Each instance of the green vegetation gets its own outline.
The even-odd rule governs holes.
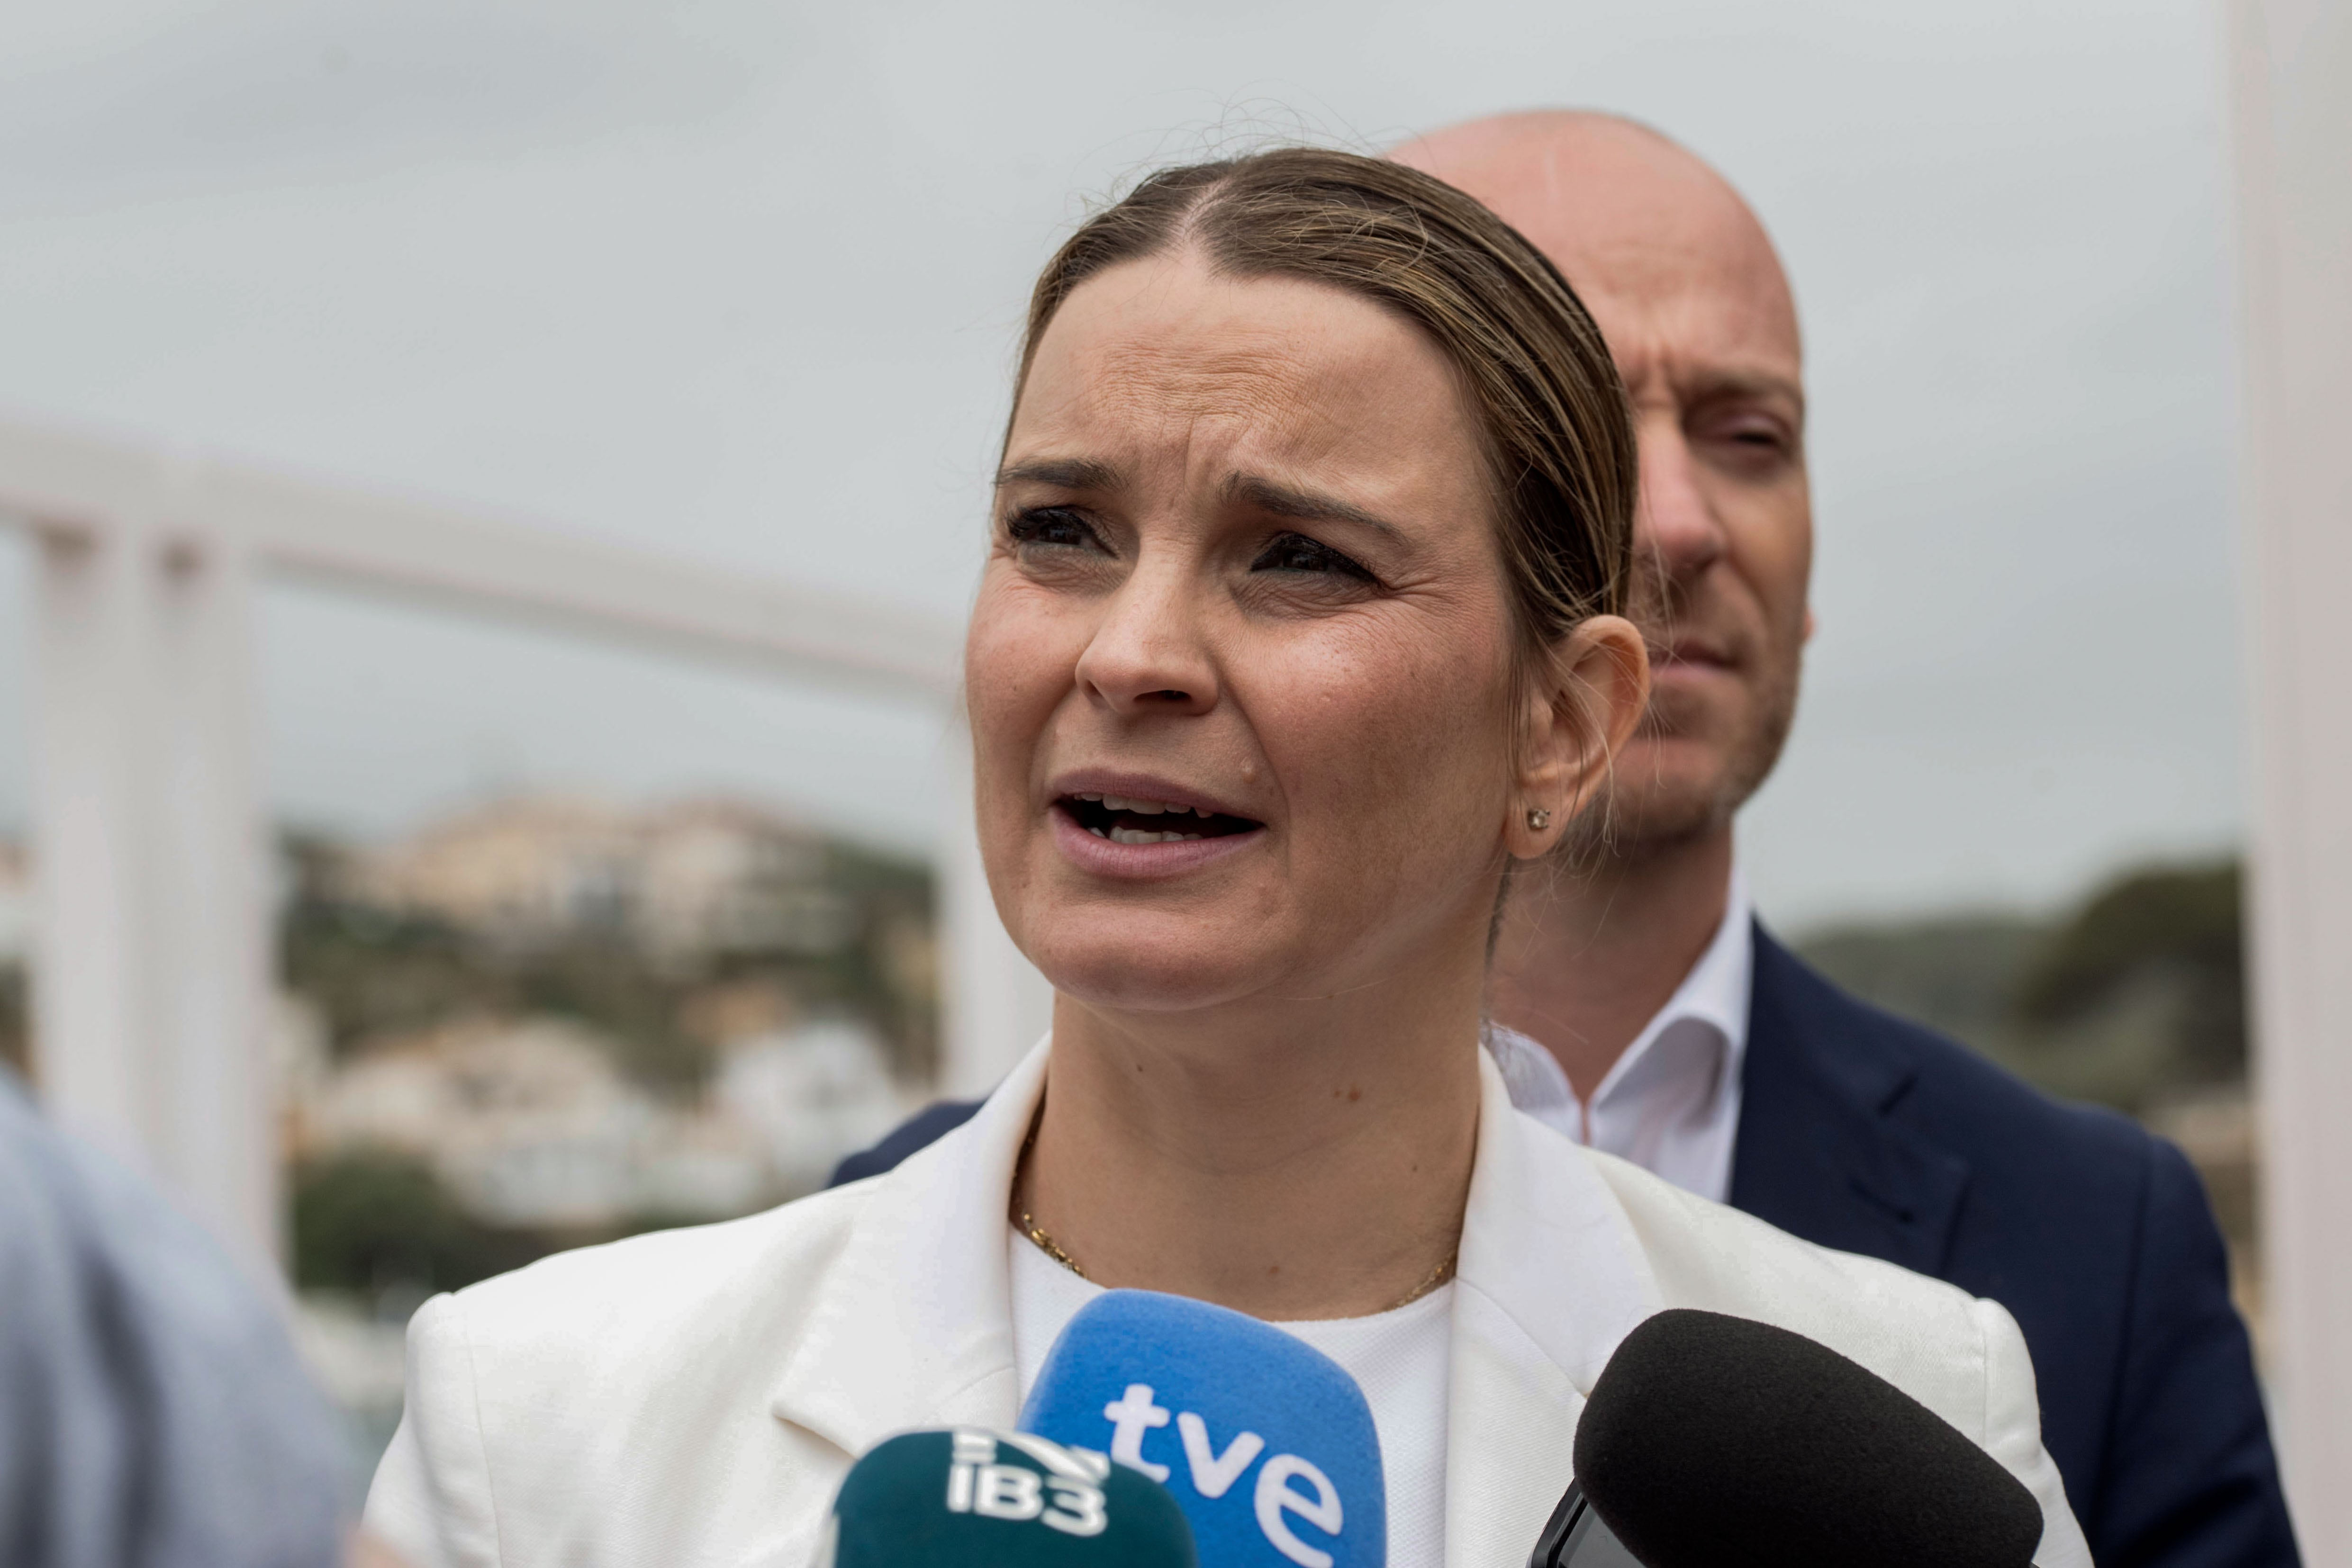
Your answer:
[[[2127,1003],[2135,988],[2157,985],[2166,993],[2170,1071],[2191,1082],[2225,1082],[2244,1077],[2247,1050],[2242,920],[2242,876],[2237,863],[2137,872],[2108,884],[2042,946],[2019,980],[2015,999],[2016,1014],[2031,1027],[2063,1031]]]
[[[2189,1092],[2243,1080],[2246,1052],[2239,867],[2232,862],[2133,870],[2105,883],[2071,914],[2047,922],[2001,914],[1844,927],[1815,935],[1800,950],[1833,979],[1882,1006],[1956,1036],[2051,1092],[2139,1112]]]
[[[427,1292],[456,1289],[528,1261],[544,1249],[483,1226],[467,1215],[422,1163],[398,1154],[353,1150],[309,1164],[295,1171],[292,1185],[292,1238],[295,1281],[299,1289],[360,1291],[374,1297],[397,1287]]]
[[[25,973],[20,966],[0,964],[0,1063],[22,1078],[29,1077],[30,1066],[28,998]]]
[[[468,1214],[423,1162],[407,1155],[379,1149],[352,1149],[305,1162],[291,1173],[292,1267],[299,1290],[339,1291],[372,1300],[408,1298],[459,1288],[563,1249],[701,1220],[672,1215],[640,1215],[606,1227],[561,1230],[503,1228],[485,1224]]]

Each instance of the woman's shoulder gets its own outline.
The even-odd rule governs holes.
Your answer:
[[[1697,1308],[1772,1322],[1816,1340],[1895,1382],[1981,1441],[1986,1436],[1988,1380],[2012,1361],[2030,1378],[2021,1337],[2004,1308],[1947,1283],[1880,1260],[1843,1252],[1796,1238],[1752,1216],[1690,1194],[1627,1162],[1587,1152],[1597,1172],[1619,1202],[1644,1253],[1664,1306]]]
[[[742,1218],[656,1231],[555,1254],[427,1303],[419,1318],[458,1325],[476,1363],[504,1347],[528,1348],[530,1362],[543,1367],[575,1354],[604,1364],[620,1362],[631,1345],[677,1343],[681,1332],[698,1339],[727,1325],[731,1334],[757,1321],[779,1327],[805,1309],[829,1262],[845,1242],[873,1190],[870,1183],[815,1194]]]
[[[814,1518],[845,1460],[823,1442],[772,1417],[774,1385],[875,1186],[861,1183],[733,1221],[656,1232],[561,1254],[425,1302],[409,1325],[407,1398],[400,1427],[375,1476],[365,1515],[369,1527],[418,1564],[552,1564],[696,1560],[751,1537],[768,1511],[789,1502]]]
[[[1624,1161],[1585,1152],[1621,1207],[1656,1282],[1660,1307],[1693,1307],[1774,1323],[1828,1346],[1899,1387],[1977,1442],[2033,1492],[2045,1515],[2045,1535],[2036,1563],[2089,1568],[2089,1552],[2066,1500],[2063,1480],[2042,1442],[2036,1386],[2029,1351],[2014,1321],[2000,1304],[1880,1260],[1843,1252],[1795,1238],[1749,1215],[1689,1194]]]

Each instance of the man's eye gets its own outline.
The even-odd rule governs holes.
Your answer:
[[[1755,454],[1787,452],[1790,444],[1787,431],[1776,421],[1760,418],[1728,420],[1714,427],[1710,434],[1718,441]]]
[[[1348,556],[1317,541],[1294,533],[1284,533],[1270,542],[1252,564],[1251,570],[1331,573],[1370,583],[1378,581],[1370,571]]]
[[[1079,514],[1065,507],[1032,508],[1014,515],[1006,528],[1010,538],[1016,543],[1081,548],[1100,548],[1100,538],[1089,523]]]

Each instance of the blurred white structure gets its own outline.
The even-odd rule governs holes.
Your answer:
[[[2249,543],[2257,808],[2252,856],[2255,1064],[2266,1142],[2263,1199],[2281,1447],[2305,1561],[2317,1564],[2352,1563],[2352,0],[2229,0],[2244,412],[2243,509]]]
[[[957,702],[960,636],[951,623],[542,531],[115,442],[0,423],[0,520],[30,529],[37,540],[33,988],[37,1079],[52,1113],[145,1168],[261,1272],[276,1267],[278,1122],[265,1047],[272,937],[266,883],[266,824],[254,754],[251,602],[257,578],[283,572],[365,593],[403,593],[470,612],[691,657],[722,660],[936,710],[947,740],[940,783],[940,914],[947,963],[944,1090],[983,1090],[1045,1027],[1047,993],[1003,934],[979,871]]]
[[[908,1111],[892,1082],[881,1043],[867,1028],[853,1020],[821,1020],[732,1042],[723,1050],[711,1092],[714,1109],[729,1121],[754,1131],[761,1140],[769,1166],[790,1192],[819,1188],[842,1155],[867,1145],[895,1126]]]

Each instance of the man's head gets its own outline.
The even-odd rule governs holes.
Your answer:
[[[1793,714],[1802,645],[1810,627],[1807,594],[1811,538],[1800,339],[1791,293],[1768,235],[1737,193],[1713,170],[1658,133],[1609,115],[1541,110],[1474,121],[1405,143],[1392,155],[1479,198],[1556,261],[1596,319],[1633,402],[1642,454],[1637,534],[1652,598],[1646,618],[1657,674],[1649,723],[1619,761],[1609,817],[1621,852],[1635,857],[1721,830],[1777,760]]]

